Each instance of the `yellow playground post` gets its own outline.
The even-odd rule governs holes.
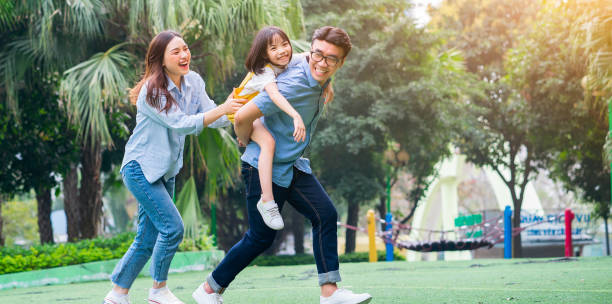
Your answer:
[[[374,211],[370,209],[367,213],[368,232],[369,240],[369,262],[377,262],[377,256],[375,235],[376,227],[375,215]]]

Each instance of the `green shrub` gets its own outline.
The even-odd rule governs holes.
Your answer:
[[[71,243],[36,245],[24,248],[18,246],[6,247],[0,247],[0,274],[4,274],[79,264],[90,262],[107,260],[121,258],[133,242],[136,233],[131,232],[129,233],[122,233],[110,238],[98,238]],[[214,248],[212,244],[212,237],[203,234],[195,241],[184,240],[190,244],[181,244],[178,251],[199,250],[208,250]]]
[[[259,256],[249,265],[256,266],[270,266],[293,265],[315,264],[314,256],[310,254],[300,254],[298,255],[288,255],[266,256]],[[369,261],[369,252],[353,252],[355,253],[344,254],[339,256],[339,262],[342,263],[365,262]],[[378,260],[382,261],[386,260],[386,251],[378,251]],[[405,257],[397,252],[394,252],[394,260],[405,260]]]

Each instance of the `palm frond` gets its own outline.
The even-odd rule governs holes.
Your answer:
[[[178,195],[176,202],[176,206],[182,217],[185,229],[185,238],[195,240],[199,234],[199,228],[203,218],[201,212],[200,206],[194,178],[193,176],[186,181]]]
[[[223,129],[216,129],[206,128],[197,136],[191,136],[186,140],[185,155],[185,166],[193,176],[196,172],[200,174],[205,172],[206,176],[206,183],[204,186],[204,195],[209,201],[215,199],[221,189],[230,187],[239,175],[238,171],[240,160],[240,154],[235,141],[230,133]]]
[[[130,53],[119,50],[124,44],[119,44],[102,53],[95,54],[89,59],[68,70],[64,74],[64,79],[61,84],[61,93],[66,99],[69,117],[79,125],[78,137],[84,141],[90,140],[96,142],[101,142],[106,145],[113,145],[105,118],[105,109],[112,107],[124,97],[131,83],[128,75],[132,74],[128,68],[133,59]]]

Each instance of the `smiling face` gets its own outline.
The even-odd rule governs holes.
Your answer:
[[[283,39],[280,35],[276,34],[269,43],[266,50],[266,54],[267,58],[273,65],[280,66],[286,66],[289,62],[291,58],[292,51],[292,47],[289,41]]]
[[[317,62],[317,61],[311,59],[309,62],[310,71],[314,79],[322,85],[343,65],[344,59],[344,53],[343,49],[335,45],[323,40],[313,40],[311,51],[313,52],[320,53],[322,56],[335,58],[338,59],[338,63],[334,66],[330,66],[327,62],[332,61],[324,59]]]
[[[182,38],[178,37],[174,37],[168,44],[165,51],[164,55],[163,64],[165,72],[172,78],[175,77],[179,77],[185,75],[189,72],[189,67],[191,56],[189,49],[187,45]]]

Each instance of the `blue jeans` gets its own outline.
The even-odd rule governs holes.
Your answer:
[[[293,168],[294,172],[293,179],[288,189],[273,184],[273,194],[276,202],[281,210],[285,201],[290,203],[295,209],[311,221],[313,238],[313,250],[318,274],[319,284],[340,282],[339,266],[337,250],[337,212],[326,192],[315,177]],[[220,293],[234,280],[235,276],[247,266],[273,243],[276,231],[266,226],[256,206],[261,196],[261,189],[257,169],[243,162],[242,167],[242,174],[246,187],[247,210],[249,221],[249,228],[241,240],[231,248],[220,264],[216,268],[207,278],[207,282],[215,292]]]
[[[184,228],[181,216],[172,200],[172,196],[174,192],[174,177],[165,182],[162,178],[152,184],[147,181],[138,162],[130,161],[121,171],[124,183],[139,203],[137,234],[131,246],[116,266],[111,277],[112,282],[120,287],[129,289],[136,278],[150,257],[153,257],[150,269],[150,274],[157,283],[166,281],[171,261],[183,238]]]

